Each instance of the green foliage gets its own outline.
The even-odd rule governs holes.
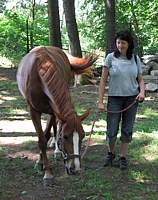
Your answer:
[[[156,0],[152,1],[146,0],[137,0],[133,1],[129,0],[116,0],[115,4],[116,18],[116,31],[124,29],[131,29],[133,35],[135,40],[135,49],[137,53],[141,55],[146,54],[154,54],[158,52],[157,45],[158,47],[158,28],[157,30],[158,24],[157,18],[158,12],[158,3]],[[104,10],[105,6],[103,0],[98,1],[96,0],[85,0],[81,7],[81,11],[79,21],[79,28],[81,36],[81,39],[84,38],[83,45],[85,48],[89,47],[89,49],[96,49],[100,48],[101,50],[105,50],[105,36],[106,38],[105,31],[105,12]],[[84,41],[88,42],[86,45]]]
[[[75,176],[69,176],[64,173],[64,167],[63,160],[53,161],[53,149],[48,150],[48,156],[52,169],[54,180],[54,186],[43,189],[42,181],[43,173],[37,173],[33,167],[39,152],[36,146],[36,142],[30,138],[20,144],[12,143],[1,144],[0,151],[0,167],[1,171],[0,176],[0,199],[20,199],[24,199],[23,192],[27,192],[25,199],[35,199],[42,200],[48,198],[53,200],[56,193],[55,199],[61,199],[61,194],[63,194],[63,200],[73,200],[87,199],[100,200],[127,199],[134,200],[138,199],[149,200],[153,200],[157,199],[157,194],[158,190],[157,185],[158,175],[157,171],[158,161],[158,139],[157,135],[158,125],[157,121],[158,115],[158,94],[149,94],[155,97],[153,101],[145,101],[139,106],[133,133],[133,140],[130,144],[127,157],[129,168],[122,172],[117,166],[117,157],[114,161],[114,165],[106,168],[102,166],[107,149],[105,139],[106,113],[100,114],[96,120],[94,127],[94,132],[91,136],[89,145],[86,153],[82,160],[82,173]],[[13,119],[18,119],[19,127],[23,120],[30,120],[30,116],[26,113],[26,109],[24,100],[18,90],[16,81],[7,80],[3,80],[0,86],[1,111],[0,120],[7,122],[7,126],[12,126]],[[86,135],[81,150],[83,154],[89,138],[86,134],[90,132],[94,118],[97,111],[98,88],[93,86],[83,87],[72,88],[71,93],[75,101],[75,106],[76,110],[80,114],[89,107],[92,108],[89,116],[82,122]],[[15,137],[20,141],[19,137],[25,133],[24,126],[22,132],[11,131],[2,133],[6,138],[5,143],[9,139],[8,135]],[[120,142],[118,137],[118,142],[116,146],[116,154],[119,154],[119,146]],[[105,102],[107,102],[107,96],[105,96]],[[14,113],[15,109],[19,112]],[[31,135],[34,136],[33,132]]]
[[[4,156],[6,155],[6,151],[5,148],[1,147],[0,148],[0,159]]]
[[[24,54],[24,47],[22,46],[25,46],[25,35],[23,34],[24,24],[24,20],[21,16],[20,18],[17,13],[5,12],[3,16],[4,17],[0,19],[0,30],[1,34],[0,43],[3,48],[2,47],[0,51],[1,55],[2,55],[10,59],[13,63],[19,60],[22,54]],[[20,53],[20,54],[18,53],[19,51]]]
[[[0,46],[1,44],[0,54],[8,58],[12,61],[13,65],[17,66],[22,57],[27,53],[27,36],[26,23],[28,19],[28,34],[30,49],[38,45],[49,45],[48,13],[47,4],[40,4],[36,2],[34,9],[34,18],[33,16],[32,1],[27,0],[23,1],[14,1],[13,6],[10,0],[2,0],[0,3],[0,30],[1,34],[0,39]],[[140,56],[144,54],[154,54],[158,52],[158,22],[157,18],[158,14],[158,1],[156,0],[151,1],[147,0],[115,0],[116,20],[116,31],[123,29],[131,29],[135,42],[136,51]],[[104,0],[86,0],[82,1],[78,1],[78,7],[76,7],[76,19],[77,21],[82,51],[89,52],[93,52],[97,49],[105,52],[105,39],[107,36],[105,33],[105,9]],[[61,28],[63,48],[68,50],[68,38],[66,30],[65,22],[63,19]],[[10,2],[7,5],[6,2]]]
[[[83,50],[92,52],[92,48],[94,50],[99,49],[103,51],[105,50],[105,42],[104,44],[105,36],[105,11],[104,9],[105,7],[102,0],[98,1],[90,1],[88,0],[84,2],[80,8],[81,10],[78,15],[78,27],[80,35],[82,47]]]
[[[157,37],[158,32],[157,29],[158,23],[157,18],[158,12],[157,8],[158,6],[158,2],[154,0],[155,1],[137,0],[133,1],[129,0],[125,1],[126,0],[120,0],[122,1],[117,1],[116,6],[116,24],[117,30],[127,28],[131,28],[134,36],[135,36],[135,43],[137,48],[137,52],[140,52],[140,54],[152,54],[157,53],[158,49],[157,48],[158,41]]]
[[[0,43],[1,47],[0,54],[8,58],[12,61],[13,65],[14,66],[18,66],[17,65],[21,59],[27,52],[27,30],[26,25],[28,19],[28,34],[29,42],[33,39],[33,47],[38,45],[48,45],[48,26],[47,11],[46,6],[42,5],[37,5],[36,10],[37,8],[36,15],[36,16],[34,20],[31,19],[29,12],[31,12],[29,9],[29,4],[24,6],[21,3],[20,12],[17,12],[15,8],[11,10],[4,10],[3,14],[0,15],[0,33],[1,31]],[[30,50],[32,47],[30,46],[29,46]]]
[[[37,145],[36,142],[32,141],[33,140],[29,140],[27,141],[26,141],[21,144],[21,148],[25,150],[31,150],[35,149]]]

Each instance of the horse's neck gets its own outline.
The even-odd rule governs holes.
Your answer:
[[[39,74],[44,87],[45,92],[47,95],[51,100],[53,109],[58,112],[63,116],[69,112],[69,110],[74,110],[74,106],[70,92],[68,86],[63,79],[61,75],[55,67],[50,67],[46,70],[44,66],[41,66],[40,71],[39,69]]]

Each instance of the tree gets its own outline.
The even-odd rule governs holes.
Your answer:
[[[48,13],[49,29],[49,45],[55,46],[61,48],[62,48],[61,36],[60,27],[60,22],[59,11],[58,0],[48,0]]]
[[[32,30],[33,39],[32,46],[43,45],[48,45],[49,41],[48,8],[47,4],[42,1],[36,1],[34,9],[35,16],[34,21],[31,12],[33,0],[0,0],[0,47],[1,45],[0,54],[7,57],[14,63],[18,63],[21,58],[27,51],[27,39],[26,22],[28,18],[28,28],[29,48],[31,41],[30,39]],[[113,33],[108,31],[108,23],[114,26],[114,22],[107,22],[114,19],[105,17],[105,0],[90,0],[78,1],[78,6],[76,11],[76,4],[74,5],[74,0],[65,1],[65,3],[72,5],[71,11],[66,5],[65,12],[67,21],[63,25],[61,29],[62,33],[62,45],[66,49],[70,46],[72,55],[76,55],[80,57],[81,53],[74,53],[73,48],[85,50],[83,52],[92,52],[98,49],[105,52],[105,48],[108,42],[114,43],[112,41],[113,37]],[[154,54],[158,52],[158,30],[157,32],[158,22],[157,18],[158,14],[158,1],[156,0],[151,1],[147,0],[136,0],[115,0],[115,29],[117,31],[124,29],[131,30],[135,43],[135,53],[139,54],[140,56],[146,54]],[[55,32],[55,37],[59,37],[60,33]],[[76,24],[72,23],[72,19],[75,19]],[[114,0],[109,0],[109,3],[114,3]],[[52,0],[51,3],[57,2],[57,0]],[[72,18],[70,12],[74,13]],[[59,5],[59,9],[64,7]],[[79,48],[76,44],[76,41],[79,45]],[[76,36],[75,32],[80,35]],[[65,24],[67,24],[67,32],[66,28]],[[101,54],[104,58],[104,53]],[[70,41],[68,43],[68,36]],[[58,41],[56,38],[54,42]],[[110,37],[111,35],[111,39],[107,39]]]
[[[6,0],[1,0],[0,3],[0,13],[3,13],[3,9],[5,8],[5,3],[8,1]]]
[[[105,52],[105,8],[103,0],[85,0],[83,5],[83,2],[78,9],[77,16],[77,22],[79,30],[80,36],[80,42],[83,50],[87,52],[88,51],[92,52],[94,50],[99,49]]]
[[[30,12],[31,12],[32,21],[31,22],[30,37],[30,44],[31,50],[34,46],[34,27],[35,13],[35,3],[36,5],[35,0],[32,0]]]
[[[0,14],[0,30],[1,34],[0,39],[0,43],[1,47],[0,52],[1,55],[7,57],[12,62],[13,66],[16,66],[24,55],[27,53],[27,32],[26,28],[27,24],[27,18],[28,20],[28,30],[29,42],[30,40],[30,30],[34,30],[33,31],[34,46],[41,45],[48,45],[48,19],[49,18],[45,17],[47,13],[47,7],[44,5],[36,4],[35,11],[36,16],[33,21],[31,16],[31,19],[30,16],[30,11],[31,13],[30,6],[30,0],[27,4],[23,4],[22,5],[23,1],[21,1],[16,4],[15,4],[11,7],[12,4],[6,5],[5,4],[6,8],[4,9],[2,14]],[[35,28],[31,29],[31,24]],[[27,3],[26,0],[25,1],[25,3]]]
[[[105,38],[106,44],[106,54],[107,54],[113,51],[114,49],[114,44],[115,28],[115,0],[104,0],[105,5],[106,19],[106,40]]]
[[[158,50],[157,46],[158,42],[158,30],[157,32],[158,22],[157,18],[158,14],[158,1],[156,0],[151,1],[147,0],[141,0],[141,4],[139,0],[118,0],[116,4],[116,11],[117,27],[122,27],[122,28],[131,26],[132,35],[134,36],[136,53],[137,53],[141,56],[145,54],[153,54],[157,52]]]
[[[63,0],[63,4],[65,15],[66,23],[67,33],[68,33],[70,49],[71,55],[78,57],[82,57],[82,53],[80,43],[78,30],[75,16],[75,9],[74,0]]]

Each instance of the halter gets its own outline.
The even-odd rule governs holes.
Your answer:
[[[65,151],[61,141],[61,135],[62,135],[60,131],[59,137],[57,143],[59,149],[62,153],[62,154],[64,161],[64,162],[70,159],[79,158],[81,158],[81,155],[79,154],[69,154]]]

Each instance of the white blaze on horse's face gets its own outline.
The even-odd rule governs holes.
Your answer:
[[[76,173],[81,171],[80,163],[79,152],[79,136],[78,132],[75,131],[73,134],[72,142],[73,147],[72,151],[73,149],[73,153],[72,154],[68,154],[68,158],[70,155],[70,158],[66,160],[65,159],[65,163],[66,169],[68,174],[76,174]]]
[[[73,137],[73,145],[74,153],[75,155],[79,155],[79,134],[76,132],[74,132]],[[79,158],[74,158],[75,171],[80,171],[81,170],[80,167],[80,162]]]

